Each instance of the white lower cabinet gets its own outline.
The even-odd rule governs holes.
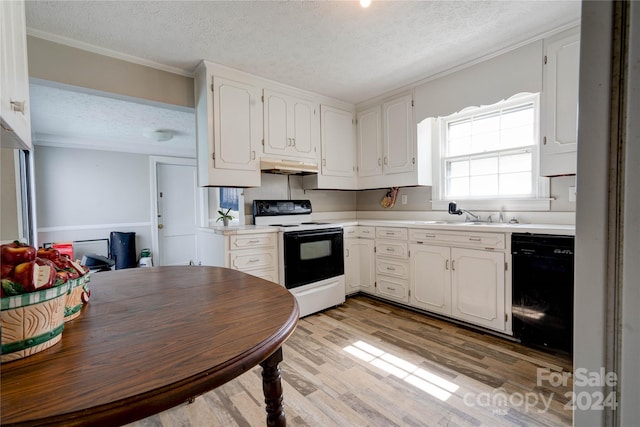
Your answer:
[[[505,253],[478,250],[451,248],[451,313],[453,317],[478,325],[497,330],[505,331]]]
[[[440,314],[451,315],[451,299],[450,248],[446,247],[434,246],[419,244],[410,244],[410,280],[411,288],[410,305]]]
[[[431,312],[448,316],[476,325],[502,332],[510,331],[506,314],[505,253],[500,251],[463,248],[426,244],[420,241],[409,244],[410,305]],[[412,232],[412,237],[419,235]]]
[[[408,232],[407,228],[402,228],[376,227],[375,257],[376,271],[376,294],[381,297],[391,299],[400,302],[408,303],[409,299],[409,273],[408,250],[407,240]]]
[[[372,293],[374,292],[375,273],[374,268],[374,240],[370,239],[356,238],[349,238],[344,239],[345,253],[345,291],[347,295],[360,291]]]
[[[198,263],[202,265],[226,267],[244,272],[273,282],[278,283],[278,262],[277,233],[256,233],[224,235],[208,229],[200,229],[197,234],[198,238]]]

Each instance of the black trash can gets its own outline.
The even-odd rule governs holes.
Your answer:
[[[110,232],[110,258],[115,261],[115,269],[135,268],[137,265],[136,259],[135,232]]]

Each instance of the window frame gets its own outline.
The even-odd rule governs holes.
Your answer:
[[[432,191],[432,210],[447,210],[449,201],[456,201],[468,209],[483,210],[507,210],[550,211],[550,182],[548,178],[540,176],[540,93],[522,93],[490,105],[475,107],[470,107],[447,116],[432,119],[435,128],[433,146],[433,157],[434,179]],[[460,197],[449,197],[445,195],[446,187],[446,162],[451,159],[463,157],[475,158],[485,156],[491,153],[511,153],[522,152],[531,150],[533,158],[532,183],[533,194],[521,196],[514,195],[502,196],[497,195]],[[533,102],[534,110],[534,145],[515,148],[508,148],[487,152],[456,156],[443,156],[446,151],[447,127],[449,123],[497,111],[513,108]]]

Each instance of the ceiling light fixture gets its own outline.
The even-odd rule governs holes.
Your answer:
[[[370,6],[371,2],[371,0],[360,0],[360,5],[364,8],[366,8]]]
[[[162,142],[171,140],[174,136],[174,132],[171,130],[147,130],[143,132],[144,136],[149,139],[158,142]]]

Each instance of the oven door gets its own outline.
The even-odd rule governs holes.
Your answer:
[[[344,274],[343,243],[343,231],[341,227],[317,230],[283,232],[283,255],[285,287],[291,289],[304,285]]]

